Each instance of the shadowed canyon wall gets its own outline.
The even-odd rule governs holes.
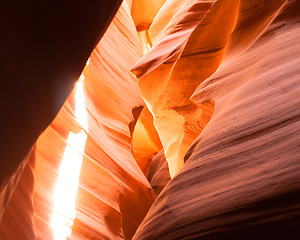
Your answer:
[[[0,213],[0,240],[38,239],[215,239],[299,239],[300,203],[300,41],[300,0],[289,0],[250,1],[246,0],[127,0],[123,1],[36,2],[2,3],[0,26],[4,36],[1,40],[1,112]]]
[[[1,88],[0,99],[2,112],[1,117],[1,145],[2,158],[0,170],[0,204],[5,206],[14,187],[25,165],[25,159],[38,137],[51,122],[70,93],[91,52],[104,32],[115,13],[121,1],[79,1],[75,3],[71,1],[58,1],[44,2],[32,1],[28,2],[19,1],[15,2],[3,2],[1,8],[1,31],[2,35],[1,42]],[[85,17],[81,17],[83,13],[88,13]],[[1,216],[4,208],[1,208]]]

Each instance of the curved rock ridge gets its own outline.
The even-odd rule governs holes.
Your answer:
[[[197,104],[214,101],[215,105],[213,114],[209,122],[187,151],[184,166],[162,191],[152,206],[136,233],[133,239],[295,239],[299,239],[298,224],[300,217],[300,161],[299,143],[300,119],[300,83],[299,79],[300,47],[298,39],[300,35],[299,15],[292,17],[295,8],[299,9],[299,1],[269,1],[264,4],[257,1],[235,1],[239,5],[236,20],[224,50],[224,57],[215,73],[202,81],[189,99]],[[144,72],[139,84],[150,80],[159,69],[168,68],[167,64],[155,65],[146,54],[134,70]],[[223,39],[224,21],[233,22],[228,15],[226,18],[210,18],[211,23],[203,24],[203,30],[210,24],[216,27],[214,38],[204,43],[211,44]],[[190,54],[183,58],[189,58],[192,66],[193,50],[196,56],[201,56],[202,42],[198,40],[191,42],[189,50]],[[220,11],[227,10],[225,6],[218,9],[213,7],[208,11],[217,16],[223,16],[211,10]],[[218,55],[219,50],[207,47],[206,54]],[[282,8],[282,11],[278,18],[273,20]],[[202,73],[194,71],[195,78]],[[201,23],[192,35],[200,29]],[[218,0],[215,4],[223,4]],[[231,10],[235,7],[230,5]]]
[[[151,157],[153,158],[149,172],[148,179],[154,192],[155,192],[156,196],[158,196],[163,189],[170,180],[170,175],[167,161],[166,161],[163,150],[161,150],[161,151],[153,156]]]
[[[1,113],[0,210],[0,240],[129,239],[199,239],[208,240],[299,239],[300,205],[300,71],[300,0],[185,0],[147,0],[54,2],[3,3],[0,11],[1,49],[0,54],[2,79],[0,90]]]
[[[136,161],[147,178],[149,173],[152,164],[152,157],[162,149],[162,145],[158,134],[153,124],[153,117],[151,113],[146,106],[145,106],[141,113],[135,126],[132,138],[133,150],[133,154]]]
[[[129,72],[129,68],[142,56],[142,52],[139,41],[130,13],[128,4],[124,1],[105,34],[91,55],[88,64],[83,72],[84,82],[85,101],[88,115],[88,129],[84,129],[87,134],[76,201],[76,215],[70,239],[130,239],[154,200],[154,194],[149,183],[133,157],[131,143],[131,122],[133,127],[144,104],[139,92],[136,80]],[[59,166],[65,150],[67,137],[69,131],[76,133],[82,128],[76,120],[72,106],[76,100],[73,93],[49,128],[43,134],[37,143],[37,165],[35,174],[36,178],[35,206],[37,216],[35,220],[37,235],[38,239],[47,239],[50,235],[51,228],[46,231],[45,223],[50,224],[53,208],[51,201],[55,185],[55,180],[58,174]],[[45,167],[48,168],[49,175],[45,174]],[[46,204],[41,206],[42,201]],[[55,156],[52,149],[55,149]]]
[[[34,179],[33,172],[35,164],[35,148],[33,148],[27,159],[27,163],[14,190],[10,199],[9,203],[6,208],[0,222],[0,239],[19,239],[30,240],[35,239],[35,229],[33,223],[33,218],[34,212],[32,199],[33,195]],[[15,227],[18,226],[18,228]]]
[[[190,145],[201,132],[211,117],[214,107],[214,101],[210,99],[199,104],[191,101],[190,97],[201,82],[210,76],[216,71],[223,59],[238,51],[242,52],[250,46],[262,33],[278,13],[286,1],[270,1],[266,4],[258,5],[254,2],[250,3],[246,1],[203,1],[187,1],[182,7],[178,7],[178,1],[169,0],[163,6],[157,16],[157,24],[161,21],[164,26],[159,34],[154,30],[154,40],[151,40],[151,25],[148,32],[149,37],[141,42],[157,41],[152,48],[131,70],[137,76],[142,95],[145,99],[154,115],[154,123],[160,136],[172,177],[182,168],[184,154]],[[169,10],[177,9],[174,17],[159,17]],[[260,16],[254,22],[250,20],[254,12]],[[165,128],[171,124],[174,128]],[[156,23],[154,18],[153,24],[155,29]]]
[[[27,157],[38,137],[52,121],[67,98],[80,74],[91,52],[103,34],[118,8],[121,2],[120,0],[86,1],[55,1],[25,2],[21,1],[13,2],[3,2],[0,11],[1,49],[0,54],[1,70],[0,107],[2,111],[0,119],[1,133],[1,139],[0,148],[2,155],[0,163],[0,219],[26,164]],[[90,13],[83,17],[82,13]]]
[[[239,7],[239,1],[234,1],[230,4],[220,1],[215,2],[209,1],[189,1],[180,13],[182,13],[181,20],[170,28],[164,38],[157,44],[136,64],[132,71],[139,79],[139,85],[142,95],[146,100],[154,116],[154,124],[157,129],[164,147],[166,158],[169,164],[170,173],[172,177],[182,168],[184,155],[187,149],[190,145],[201,132],[209,120],[213,112],[214,106],[214,101],[209,100],[200,104],[193,102],[189,99],[199,84],[213,73],[218,67],[221,61],[225,51],[225,47],[228,41],[236,23]],[[217,25],[222,23],[222,28]],[[209,40],[214,38],[214,42]]]

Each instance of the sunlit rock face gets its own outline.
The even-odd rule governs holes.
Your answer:
[[[4,63],[1,69],[3,77],[0,99],[3,112],[0,119],[3,134],[1,148],[3,154],[0,171],[0,240],[25,239],[57,240],[74,239],[221,239],[299,239],[300,205],[300,71],[300,1],[271,0],[267,1],[227,0],[126,0],[122,1],[87,1],[80,3],[59,3],[52,5],[20,5],[24,11],[13,14],[14,6],[10,2],[3,6],[0,25],[6,35],[1,40],[3,50],[0,55]],[[52,19],[51,11],[56,13],[56,18]]]
[[[126,2],[124,2],[101,40],[91,55],[82,77],[84,91],[87,119],[87,126],[81,123],[76,114],[77,101],[82,100],[75,97],[76,93],[72,94],[53,123],[43,134],[38,141],[38,151],[40,158],[37,158],[37,163],[42,167],[47,162],[52,166],[54,161],[60,162],[65,156],[53,156],[48,149],[54,149],[64,155],[67,142],[76,152],[80,147],[70,143],[66,133],[70,132],[77,134],[82,129],[87,136],[82,154],[82,164],[77,193],[75,215],[71,221],[72,233],[68,236],[75,239],[131,239],[136,229],[142,220],[153,201],[155,196],[148,181],[133,156],[131,136],[138,117],[144,105],[143,101],[140,95],[136,80],[129,70],[132,65],[142,56],[142,51],[133,21],[130,16],[130,10]],[[58,223],[52,216],[53,208],[47,209],[39,206],[41,199],[35,201],[36,208],[39,208],[41,212],[36,220],[37,236],[41,239],[45,239],[44,228],[39,228],[41,221],[51,223],[55,237]],[[39,196],[50,206],[56,191],[54,186],[47,197],[43,195]],[[53,166],[53,175],[47,178],[54,180],[62,174],[57,170],[59,166]],[[43,169],[36,167],[37,174],[43,178],[47,177]],[[41,180],[36,182],[43,184],[44,192],[49,188],[47,182]],[[71,172],[74,168],[74,158],[69,167]],[[67,175],[63,181],[69,181],[71,176]],[[40,190],[36,188],[36,194],[40,195]],[[60,210],[56,214],[64,215]],[[83,109],[79,114],[85,114]],[[65,201],[64,196],[60,201]],[[75,111],[71,106],[75,105]],[[72,184],[76,184],[75,178]]]
[[[26,159],[38,137],[52,121],[71,91],[91,52],[104,32],[119,6],[121,1],[90,1],[78,1],[74,2],[68,1],[37,2],[4,2],[0,10],[1,14],[0,28],[1,32],[1,51],[0,55],[1,67],[1,76],[0,101],[2,112],[0,119],[1,131],[1,141],[0,148],[2,155],[0,165],[0,203],[1,207],[0,212],[1,217],[26,163]],[[82,17],[82,13],[89,12],[88,16]]]
[[[299,76],[300,46],[298,39],[300,34],[299,17],[294,15],[295,8],[299,10],[299,2],[271,1],[264,3],[260,1],[216,1],[201,20],[186,41],[182,47],[171,48],[180,36],[177,26],[155,45],[151,51],[133,68],[133,72],[140,78],[139,86],[153,109],[154,116],[162,118],[161,114],[168,120],[168,114],[160,103],[163,97],[167,98],[170,104],[178,104],[185,99],[177,97],[180,92],[188,93],[186,100],[199,105],[214,101],[213,115],[186,153],[184,166],[163,190],[154,203],[136,233],[134,239],[296,239],[300,236],[297,229],[299,221],[300,173],[299,131],[300,123],[300,80]],[[156,92],[161,96],[157,98],[152,82],[167,68],[165,84]],[[194,82],[188,81],[189,89],[193,94],[184,89],[184,80],[193,75]],[[159,50],[164,39],[173,52]],[[175,163],[166,155],[170,167]],[[154,121],[161,135],[159,121]],[[175,88],[170,84],[176,78]],[[189,14],[196,14],[190,7]],[[205,1],[193,1],[200,5]],[[176,67],[181,64],[180,71],[176,71]],[[184,79],[179,82],[181,73]],[[196,10],[201,8],[193,5]],[[193,23],[184,22],[189,26]],[[193,83],[196,89],[191,89]],[[164,135],[161,138],[164,145]],[[168,148],[164,146],[166,153]]]

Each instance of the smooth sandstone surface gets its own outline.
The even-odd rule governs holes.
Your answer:
[[[238,14],[237,21],[226,41],[228,45],[218,70],[210,77],[203,80],[189,99],[198,104],[213,100],[215,105],[212,117],[207,125],[188,150],[185,156],[185,165],[163,190],[154,203],[133,239],[298,239],[300,180],[299,125],[300,94],[299,61],[300,47],[298,39],[299,33],[299,22],[288,13],[293,8],[299,8],[299,2],[293,2],[286,6],[276,22],[269,24],[283,4],[274,3],[273,13],[270,9],[270,1],[254,10],[252,3],[236,1]],[[220,50],[212,45],[203,52],[196,50],[204,44],[197,45],[197,39],[189,45],[190,56],[184,55],[184,50],[177,63],[183,58],[190,58],[189,67],[198,63],[195,58],[214,56],[219,55]],[[216,28],[221,24],[219,33],[214,29],[220,36],[225,37],[222,32],[226,28],[220,12],[228,13],[228,8],[220,6],[210,9],[211,15],[215,14],[215,18],[210,18],[213,23],[208,22],[201,28],[207,28],[210,23]],[[138,69],[143,69],[142,81],[148,81],[154,72],[167,67],[168,61],[156,67],[138,64]],[[192,73],[201,79],[202,71]],[[143,58],[145,63],[150,53]],[[217,44],[218,39],[216,35],[214,40]],[[223,2],[217,1],[214,6]],[[189,42],[194,40],[191,36]],[[171,97],[176,97],[175,92]]]
[[[77,156],[81,159],[78,179],[65,178],[77,192],[73,204],[64,205],[74,209],[74,217],[67,217],[71,222],[69,239],[205,239],[209,240],[240,239],[299,239],[300,205],[300,41],[300,0],[294,0],[186,0],[127,0],[122,1],[44,2],[6,3],[1,8],[1,29],[4,34],[0,41],[2,50],[0,54],[2,78],[0,96],[2,113],[0,119],[1,132],[0,191],[0,239],[9,240],[56,239],[57,233],[53,227],[54,212],[60,214],[56,207],[57,188],[67,151],[74,151],[68,173],[75,168]],[[78,100],[78,84],[74,87],[77,78],[83,87],[83,99]],[[76,135],[84,145],[70,141],[70,135]],[[77,106],[80,101],[84,109]]]
[[[85,78],[83,82],[88,123],[87,136],[83,158],[76,202],[76,217],[70,239],[131,239],[136,229],[142,220],[154,199],[154,194],[148,181],[132,155],[131,132],[144,104],[138,90],[136,79],[130,74],[129,69],[141,56],[142,52],[133,21],[129,18],[130,12],[127,3],[124,2],[100,42],[90,56],[89,63],[83,72]],[[66,146],[67,134],[70,130],[76,134],[82,127],[77,122],[71,105],[75,94],[69,97],[68,101],[49,128],[44,132],[38,141],[36,175],[42,178],[36,178],[36,186],[42,185],[40,189],[36,188],[35,207],[39,211],[35,220],[37,239],[46,239],[52,229],[48,229],[48,233],[44,231],[43,222],[50,223],[52,210],[51,201],[55,185],[50,191],[49,184],[54,184],[53,177],[57,179],[59,165],[53,166],[55,162],[61,161]],[[52,167],[52,175],[49,170],[49,177],[45,173],[45,161]],[[60,156],[53,156],[51,149],[56,149],[56,153],[61,152]],[[41,201],[47,203],[48,209],[40,205]]]

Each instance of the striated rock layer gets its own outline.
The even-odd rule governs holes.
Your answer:
[[[130,16],[130,9],[124,1],[115,17],[101,40],[90,56],[89,63],[83,72],[84,79],[83,83],[87,113],[88,129],[78,123],[72,107],[75,93],[71,95],[54,121],[38,140],[37,145],[37,165],[35,173],[36,178],[35,199],[35,207],[37,216],[35,220],[37,239],[47,239],[52,230],[49,226],[54,208],[52,201],[56,181],[60,162],[63,158],[69,131],[76,133],[83,129],[87,135],[83,157],[76,201],[76,215],[70,239],[131,239],[154,199],[154,194],[149,183],[132,155],[131,135],[138,117],[144,104],[139,92],[136,80],[130,73],[129,69],[141,56],[142,52],[134,24]],[[40,202],[45,202],[48,207],[40,206]],[[49,175],[44,174],[47,166]],[[55,156],[52,149],[55,149]]]
[[[0,59],[1,63],[1,70],[0,107],[2,111],[0,119],[1,131],[1,151],[2,155],[0,163],[0,218],[2,214],[26,164],[29,152],[39,136],[51,122],[69,95],[89,55],[104,32],[115,13],[121,1],[88,1],[74,1],[29,2],[3,2],[0,11],[1,47]]]
[[[1,133],[0,190],[0,240],[35,239],[208,239],[299,239],[300,203],[300,70],[300,1],[296,0],[185,0],[128,0],[122,1],[49,2],[3,3],[0,10],[1,48],[0,56],[2,77],[0,95],[2,113],[0,119]]]
[[[293,14],[295,8],[299,8],[299,1],[288,2],[279,17],[270,25],[286,1],[269,1],[265,4],[252,1],[216,1],[193,31],[183,49],[175,59],[173,52],[163,53],[156,50],[164,40],[153,47],[153,56],[150,51],[133,70],[141,78],[140,85],[147,84],[155,80],[155,73],[163,71],[173,64],[161,96],[167,96],[177,100],[177,92],[171,88],[172,74],[181,62],[187,62],[181,70],[200,65],[192,71],[180,73],[185,77],[193,75],[193,79],[199,79],[196,91],[186,99],[199,104],[214,101],[215,105],[213,114],[208,124],[196,139],[186,153],[184,166],[163,190],[154,203],[136,233],[133,239],[292,239],[299,239],[298,225],[300,217],[300,154],[299,150],[300,122],[300,77],[299,73],[300,55],[300,45],[298,39],[300,35],[299,21]],[[166,36],[166,45],[173,43],[180,33],[175,32]],[[210,78],[203,78],[203,70],[211,75],[216,70],[214,66],[219,68]],[[154,93],[148,96],[150,103],[157,97]],[[209,65],[200,64],[201,60],[212,61]]]

